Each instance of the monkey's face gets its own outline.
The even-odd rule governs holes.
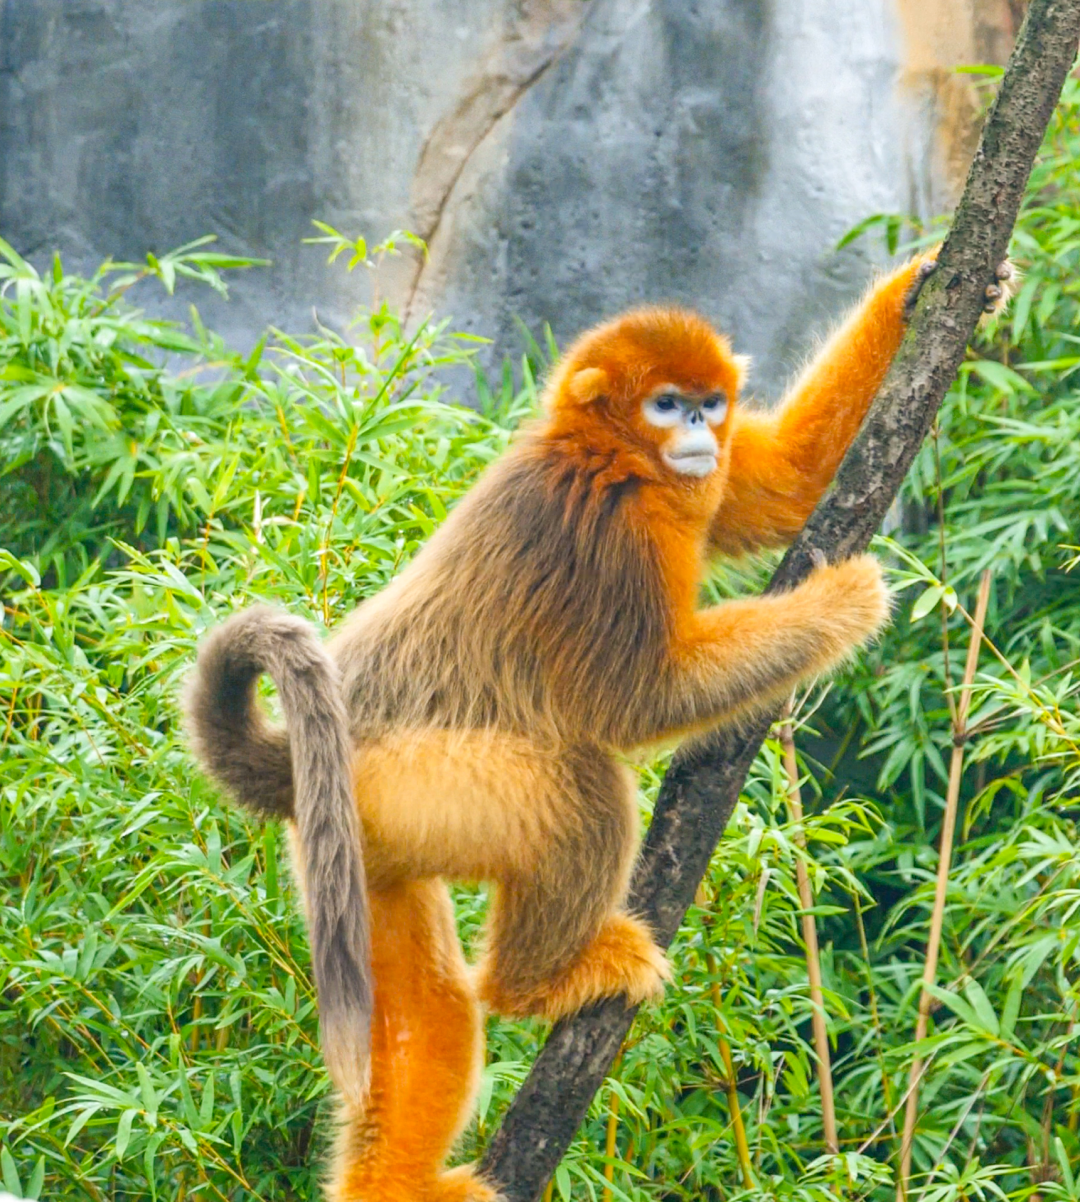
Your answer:
[[[583,446],[640,461],[644,459],[669,482],[710,484],[724,468],[726,443],[731,430],[731,412],[739,392],[746,363],[704,319],[686,310],[653,308],[633,311],[583,335],[569,351],[548,383],[546,403],[557,427],[564,433],[572,432]]]
[[[724,392],[687,393],[672,385],[663,385],[641,403],[641,417],[646,427],[652,429],[663,463],[677,474],[699,478],[706,477],[716,470],[719,461],[721,432],[727,417],[728,399]]]

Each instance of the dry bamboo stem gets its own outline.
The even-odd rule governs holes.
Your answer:
[[[739,1164],[744,1184],[749,1189],[756,1189],[750,1152],[738,1096],[736,1075],[733,1059],[721,1017],[721,996],[716,959],[711,952],[706,954],[706,963],[711,979],[711,999],[717,1017],[718,1029],[718,1045],[726,1076],[725,1087]]]
[[[797,855],[795,864],[797,886],[802,913],[801,924],[806,956],[810,997],[812,1008],[812,1029],[817,1060],[824,1138],[827,1151],[834,1155],[839,1154],[839,1147],[831,1069],[831,1062],[815,919],[812,913],[814,902],[805,860]],[[795,835],[795,842],[800,849],[805,850],[806,842],[802,831],[803,813],[797,761],[789,707],[780,733],[788,784],[788,806],[791,820],[799,829]]]
[[[606,1128],[605,1153],[607,1160],[604,1169],[604,1178],[607,1183],[603,1192],[603,1202],[612,1202],[612,1191],[609,1184],[613,1181],[614,1169],[614,1159],[617,1148],[617,1134],[619,1110],[619,1097],[613,1088],[609,1102],[609,1109]],[[621,1055],[612,1067],[611,1076],[615,1077],[621,1064]]]
[[[611,1202],[612,1194],[610,1184],[613,1180],[619,1108],[619,1102],[618,1095],[613,1092],[610,1101],[606,1135],[605,1152],[607,1159],[604,1169],[604,1176],[607,1183],[603,1192],[603,1202]]]
[[[970,635],[964,673],[953,728],[953,746],[948,779],[945,810],[939,852],[939,862],[915,1033],[916,1044],[926,1037],[932,997],[926,986],[935,985],[937,969],[963,766],[963,748],[967,733],[967,720],[971,699],[971,689],[977,665],[990,590],[991,577],[989,569],[983,572]],[[901,1166],[897,1186],[897,1202],[906,1202],[911,1172],[912,1148],[918,1112],[918,1087],[923,1065],[918,1056],[911,1064],[901,1146]]]

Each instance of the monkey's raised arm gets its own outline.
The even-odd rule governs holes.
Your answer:
[[[934,252],[916,257],[876,283],[830,339],[774,411],[738,408],[734,414],[728,489],[710,527],[710,551],[737,555],[763,547],[785,545],[799,532],[834,475],[883,380],[904,333],[909,299],[923,265],[934,262]]]

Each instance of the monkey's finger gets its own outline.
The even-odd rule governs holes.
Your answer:
[[[828,566],[828,561],[824,552],[820,548],[812,547],[808,551],[811,562],[815,568],[820,569]]]
[[[904,300],[904,309],[905,317],[910,317],[922,288],[926,281],[937,269],[937,263],[935,259],[920,263],[911,286]]]
[[[1004,260],[995,267],[993,281],[985,288],[983,311],[986,315],[998,314],[1004,309],[1015,290],[1019,275],[1018,271],[1009,260]]]

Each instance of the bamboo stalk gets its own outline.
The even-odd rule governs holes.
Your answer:
[[[709,951],[706,955],[706,963],[711,979],[711,998],[716,1016],[718,1032],[717,1040],[726,1078],[725,1089],[732,1125],[737,1155],[744,1184],[749,1189],[756,1189],[750,1152],[737,1091],[736,1074],[730,1047],[721,1016],[721,995],[716,958]]]
[[[195,993],[192,1009],[192,1028],[189,1039],[189,1046],[192,1054],[197,1054],[199,1050],[201,1029],[199,1024],[203,1013],[203,1002],[201,993]],[[194,984],[197,989],[201,979],[201,975],[197,974]]]
[[[839,1154],[839,1146],[831,1068],[831,1059],[823,994],[819,951],[815,919],[812,913],[814,902],[805,860],[797,855],[795,865],[797,886],[802,913],[800,918],[806,955],[810,998],[812,1007],[812,1029],[816,1055],[821,1103],[823,1128],[826,1150],[833,1155]],[[791,819],[799,828],[794,837],[797,846],[805,851],[805,836],[802,831],[803,813],[797,761],[789,705],[781,730],[781,742],[788,781],[788,806]]]
[[[953,746],[948,779],[945,810],[939,850],[939,862],[915,1033],[916,1044],[926,1037],[932,998],[926,986],[935,984],[963,767],[963,750],[971,699],[971,689],[977,665],[990,592],[991,574],[988,568],[982,575],[975,613],[972,623],[964,672],[953,727]],[[906,1202],[911,1172],[912,1148],[918,1112],[918,1086],[922,1071],[922,1060],[918,1056],[911,1064],[901,1148],[901,1164],[897,1187],[897,1202]]]
[[[605,1145],[605,1153],[607,1161],[604,1167],[604,1178],[607,1183],[603,1192],[603,1202],[612,1202],[612,1191],[609,1185],[613,1180],[619,1109],[619,1098],[617,1093],[613,1090],[610,1096]]]
[[[870,1010],[875,1033],[877,1037],[876,1050],[882,1076],[883,1098],[887,1114],[891,1114],[893,1110],[890,1081],[882,1050],[884,1045],[883,1031],[874,983],[869,950],[861,908],[859,895],[857,890],[852,893],[857,927],[862,955],[867,972],[867,984]],[[897,1133],[893,1125],[893,1137]]]
[[[607,1161],[604,1167],[604,1176],[606,1183],[602,1196],[604,1202],[612,1202],[612,1191],[609,1184],[613,1181],[614,1169],[614,1159],[617,1148],[617,1137],[619,1106],[619,1097],[613,1088],[609,1101],[609,1108],[606,1127],[605,1144],[605,1153]],[[621,1052],[612,1067],[610,1075],[615,1078],[621,1064],[622,1055]]]

